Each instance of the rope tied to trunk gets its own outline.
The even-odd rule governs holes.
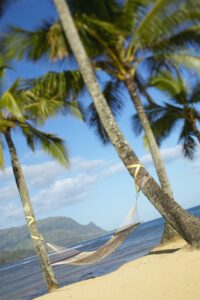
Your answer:
[[[26,216],[26,218],[28,221],[28,226],[29,226],[33,223],[35,222],[35,218],[32,216]],[[40,240],[43,241],[44,240],[42,236],[40,234],[39,236],[31,235],[31,238],[36,240]]]
[[[140,162],[137,164],[132,164],[127,166],[128,169],[135,169],[134,175],[135,181],[136,179],[138,174],[141,167],[143,167],[143,166]]]
[[[30,221],[28,221],[28,226],[30,226],[35,220],[36,219],[32,216],[26,216],[26,219]]]
[[[127,168],[131,170],[131,169],[135,169],[134,175],[135,183],[134,181],[136,192],[136,202],[139,196],[140,190],[140,189],[136,182],[136,179],[139,172],[142,167],[144,167],[140,162],[136,164],[134,164],[128,165]]]

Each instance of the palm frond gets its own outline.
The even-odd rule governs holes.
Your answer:
[[[190,159],[193,159],[195,156],[195,152],[197,145],[197,143],[193,134],[193,129],[192,131],[191,125],[189,122],[185,122],[181,131],[178,142],[182,144],[183,146],[183,150],[184,156]]]
[[[123,93],[122,87],[121,83],[118,82],[108,81],[103,91],[106,100],[114,116],[118,115],[121,111],[123,107],[122,97]],[[93,128],[95,132],[102,142],[104,144],[106,144],[110,142],[109,138],[103,126],[95,107],[93,103],[89,105],[88,112],[89,116],[88,118],[88,122],[89,126]]]
[[[151,79],[151,77],[155,76],[161,72],[165,71],[172,72],[173,72],[175,67],[173,63],[169,60],[166,59],[164,55],[159,54],[155,53],[150,54],[145,52],[145,54],[140,64],[141,69],[142,68],[145,68],[146,72],[146,80],[148,83]],[[138,67],[137,71],[138,73],[141,72]]]
[[[151,79],[150,86],[151,86],[155,87],[161,91],[162,91],[169,96],[172,97],[180,93],[180,89],[179,82],[175,80],[171,80],[175,78],[172,78],[172,76],[167,76],[170,74],[165,72],[165,73],[159,75],[159,74]]]
[[[31,119],[36,121],[40,124],[43,124],[47,119],[51,117],[55,117],[63,108],[63,101],[51,98],[39,97],[35,97],[34,93],[29,92],[27,91],[24,96],[24,97],[29,99],[29,104],[28,102],[25,106],[24,104],[24,113],[26,116],[26,118]]]
[[[167,37],[166,38],[156,42],[151,47],[152,50],[162,52],[160,51],[166,52],[179,51],[184,48],[193,48],[197,51],[199,50],[200,44],[200,27],[199,23],[197,26],[196,24],[192,26],[179,32],[180,31],[173,33],[173,32]]]
[[[190,96],[188,98],[188,103],[190,103],[195,104],[200,102],[200,82],[197,82],[192,88]]]
[[[23,116],[21,108],[20,109],[18,98],[15,98],[16,95],[15,94],[18,84],[18,80],[14,82],[14,83],[10,88],[10,89],[5,92],[4,93],[1,97],[0,100],[0,109],[5,111],[11,114],[17,118],[21,120],[23,120]]]
[[[50,26],[46,26],[37,30],[34,32],[29,31],[16,27],[12,26],[4,37],[3,42],[3,46],[5,50],[5,54],[11,59],[15,58],[20,59],[25,56],[29,59],[34,61],[39,59],[48,52],[49,49],[47,40],[47,36],[48,30]]]
[[[26,100],[28,100],[26,105],[24,108],[27,114],[32,116],[40,123],[45,121],[49,117],[53,117],[60,112],[65,113],[69,113],[76,117],[82,119],[81,108],[77,100],[85,91],[85,86],[81,74],[77,69],[73,71],[65,71],[60,73],[54,72],[50,72],[43,76],[33,80],[27,80],[21,83],[21,90],[23,95]]]
[[[85,119],[84,114],[85,116],[85,112],[83,107],[80,102],[76,101],[69,101],[65,100],[63,103],[63,113],[66,114],[66,112],[71,114],[73,116],[83,121]]]
[[[144,109],[146,113],[147,117],[151,124],[157,120],[158,119],[162,117],[166,110],[165,106],[164,106],[157,104],[154,100],[146,105],[144,105]],[[134,132],[137,136],[141,134],[143,132],[143,128],[141,122],[137,113],[135,113],[132,118],[132,127]]]
[[[127,0],[123,2],[121,10],[121,18],[119,18],[119,26],[122,26],[126,31],[130,33],[131,32],[137,28],[139,24],[146,14],[148,10],[148,8],[151,4],[154,1],[146,0]]]
[[[169,53],[165,55],[165,59],[170,63],[170,62],[176,66],[181,65],[186,68],[190,70],[195,71],[199,73],[200,71],[200,56],[196,55],[193,55],[185,51],[181,51],[178,53]]]
[[[49,57],[53,62],[57,59],[62,59],[68,55],[68,51],[69,47],[62,30],[60,23],[56,22],[57,23],[43,22],[45,23],[34,31],[30,31],[20,28],[14,26],[10,28],[8,32],[4,37],[2,42],[5,49],[5,53],[7,57],[11,59],[14,58],[21,59],[26,56],[29,60],[36,61],[44,57]]]
[[[149,104],[154,104],[154,101],[152,97],[149,93],[147,87],[148,89],[148,80],[144,79],[138,71],[136,71],[135,76],[135,81],[137,85],[137,87],[139,91],[140,95],[142,95]]]
[[[174,130],[177,124],[180,120],[177,116],[177,114],[175,111],[174,113],[167,111],[164,115],[151,123],[151,127],[155,136],[158,145],[162,145],[161,144],[165,138],[166,139],[171,134],[172,130]]]
[[[138,114],[134,114],[132,117],[131,123],[132,123],[133,132],[134,132],[136,136],[138,136],[143,132],[143,128],[140,120]]]
[[[196,2],[196,6],[194,5],[195,1],[187,1],[185,0],[178,2],[163,0],[157,0],[147,13],[135,32],[135,37],[137,44],[141,47],[146,47],[156,49],[156,45],[168,40],[172,36],[190,27],[198,20],[199,21],[200,17],[199,10],[199,6]]]
[[[74,0],[69,0],[69,3],[70,9],[74,17],[84,14],[90,17],[91,17],[105,21],[112,23],[118,18],[121,12],[120,10],[120,6],[121,6],[119,2],[115,0],[109,0],[111,1],[104,0],[98,1],[94,0],[90,0],[90,5],[84,1],[80,0],[72,1]]]
[[[188,90],[182,76],[181,76],[177,70],[175,74],[171,72],[167,71],[162,71],[150,79],[149,86],[154,87],[163,92],[171,101],[175,101],[176,104],[180,105],[186,103]]]
[[[0,132],[3,132],[7,130],[8,129],[15,128],[16,126],[15,120],[14,122],[13,120],[8,118],[9,119],[5,118],[2,118],[1,116],[0,121]]]
[[[164,105],[159,105],[154,102],[145,106],[145,111],[148,118],[150,122],[152,130],[155,136],[158,146],[162,143],[165,138],[169,136],[171,132],[179,121],[183,114],[181,109],[177,107],[167,103],[164,103]],[[138,135],[142,133],[143,129],[139,118],[137,114],[135,114],[132,119],[132,124],[134,132]]]
[[[115,48],[117,44],[121,39],[123,35],[123,32],[119,29],[115,28],[112,24],[104,22],[100,20],[92,20],[86,16],[79,16],[79,17],[76,21],[77,28],[79,31],[80,36],[86,50],[86,51],[91,58],[94,58],[101,57],[106,51],[114,53],[113,49]],[[107,30],[104,29],[107,28]]]
[[[14,4],[14,1],[12,0],[3,0],[5,1],[0,1],[0,16],[2,16],[6,9],[7,10],[9,8],[13,1]]]
[[[33,150],[35,149],[35,145],[37,144],[47,153],[63,165],[67,166],[69,161],[68,160],[68,154],[65,146],[64,145],[64,141],[60,138],[53,134],[47,133],[45,133],[35,128],[28,123],[26,122],[27,123],[23,123],[19,124],[27,140],[27,143],[31,148]]]
[[[57,97],[64,98],[75,98],[79,96],[80,94],[84,92],[85,85],[81,74],[79,70],[68,70],[70,71],[56,72],[49,72],[43,76],[42,76],[38,78],[29,80],[25,80],[21,85],[21,88],[25,90],[31,90],[36,96],[40,97],[45,95],[45,97],[50,98],[57,96]]]

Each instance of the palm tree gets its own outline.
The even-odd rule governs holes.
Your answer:
[[[2,16],[6,8],[7,9],[8,8],[11,3],[12,5],[13,0],[3,0],[5,1],[1,1],[0,4],[0,18]]]
[[[163,72],[153,77],[150,81],[149,86],[154,87],[162,92],[167,97],[167,101],[163,102],[162,104],[158,104],[154,101],[153,101],[145,106],[145,110],[151,122],[154,133],[158,144],[160,145],[164,139],[168,137],[178,124],[182,127],[179,127],[180,133],[177,141],[183,145],[183,152],[185,156],[191,159],[194,157],[197,140],[200,144],[200,132],[198,128],[198,125],[200,121],[200,114],[197,107],[200,102],[200,87],[199,82],[195,82],[195,85],[191,86],[184,81],[180,73],[177,72],[173,74],[168,72]],[[141,133],[142,129],[140,122],[136,114],[134,117],[134,127],[137,134]]]
[[[111,141],[127,169],[136,182],[139,187],[151,202],[166,219],[186,241],[196,247],[200,247],[200,221],[198,218],[191,215],[178,205],[171,197],[164,193],[158,185],[148,173],[139,161],[137,157],[128,144],[121,133],[117,125],[103,95],[97,82],[88,57],[82,44],[71,15],[67,3],[63,0],[53,0],[58,11],[66,37],[69,43],[77,61],[86,84],[95,104],[98,113],[105,129]]]
[[[193,4],[199,5],[195,0],[189,1],[177,1],[174,6],[174,1],[141,1],[128,0],[121,3],[114,1],[90,1],[90,6],[81,1],[69,1],[78,30],[95,69],[100,69],[110,75],[109,94],[114,96],[116,85],[120,82],[127,88],[138,115],[148,141],[149,146],[160,182],[164,192],[172,196],[172,192],[164,166],[160,156],[159,150],[148,119],[146,115],[138,93],[141,86],[141,72],[143,69],[142,65],[152,71],[160,68],[162,64],[169,67],[176,63],[181,63],[187,66],[192,65],[199,64],[199,58],[190,53],[190,48],[183,52],[190,43],[199,43],[198,25],[194,24],[199,17]],[[20,57],[25,53],[29,59],[35,60],[39,59],[42,55],[48,55],[52,60],[61,59],[67,56],[71,56],[71,50],[65,38],[61,24],[57,22],[53,24],[46,23],[35,32],[30,32],[17,28],[13,29],[14,37],[12,34],[7,37],[6,42],[10,46],[7,52],[11,56],[16,56]],[[101,129],[100,133],[106,142],[107,136],[100,123],[97,115],[93,108],[90,109],[94,112],[91,118],[91,124],[96,125]],[[167,233],[170,228],[166,228],[164,238],[171,236]],[[113,104],[114,100],[109,102]]]
[[[13,172],[21,200],[29,232],[37,255],[44,275],[48,290],[50,292],[58,288],[58,284],[56,279],[46,251],[44,239],[39,232],[34,212],[32,206],[26,182],[24,177],[23,172],[13,140],[12,135],[16,128],[20,129],[26,140],[29,147],[34,151],[36,143],[37,144],[54,158],[58,160],[61,164],[66,165],[68,164],[67,152],[63,142],[60,138],[52,134],[42,132],[35,127],[32,123],[31,109],[33,108],[30,101],[30,93],[26,91],[18,90],[18,82],[15,82],[12,87],[1,96],[0,103],[0,166],[2,170],[4,168],[3,149],[3,139],[5,139],[10,155]]]

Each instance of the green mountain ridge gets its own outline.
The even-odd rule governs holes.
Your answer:
[[[43,235],[46,242],[53,243],[62,246],[69,247],[73,244],[81,241],[93,238],[106,233],[106,231],[97,226],[92,222],[86,225],[82,225],[78,223],[72,219],[67,217],[50,217],[45,219],[38,221],[38,226],[40,231]],[[24,258],[34,254],[32,242],[29,236],[28,230],[26,225],[21,225],[23,226],[3,229],[0,230],[0,263],[3,263],[21,258]]]

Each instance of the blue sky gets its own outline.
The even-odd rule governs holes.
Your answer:
[[[43,153],[38,149],[34,154],[27,148],[23,139],[18,132],[13,136],[21,162],[23,166],[35,212],[38,219],[50,216],[68,216],[83,224],[87,224],[91,221],[107,229],[111,229],[119,225],[127,213],[135,197],[134,183],[122,164],[112,146],[103,146],[94,133],[87,125],[69,116],[67,117],[60,116],[47,122],[43,128],[47,131],[56,133],[65,139],[69,151],[71,164],[69,169],[64,168]],[[184,207],[188,208],[200,204],[199,195],[200,151],[197,151],[196,160],[190,161],[183,158],[180,145],[176,145],[178,128],[173,134],[162,146],[161,151],[166,167],[176,200]],[[1,33],[5,30],[7,24],[13,24],[29,29],[37,27],[43,19],[55,18],[56,14],[52,4],[47,0],[40,1],[28,0],[29,5],[25,0],[11,6],[0,21]],[[0,192],[1,196],[0,209],[0,228],[19,225],[24,223],[24,217],[9,161],[9,156],[5,147],[6,165],[6,172],[0,174]],[[126,106],[119,121],[120,128],[135,151],[154,178],[156,177],[149,153],[144,149],[141,138],[135,137],[131,129],[130,117],[134,113],[134,109],[130,101],[126,101]],[[34,65],[25,61],[20,61],[13,64],[15,71],[8,71],[4,85],[8,86],[18,77],[30,78],[41,75],[51,69],[59,70],[60,66],[54,66],[45,60]],[[138,206],[141,220],[146,221],[160,216],[144,196],[140,195]]]

